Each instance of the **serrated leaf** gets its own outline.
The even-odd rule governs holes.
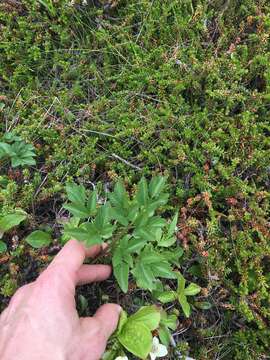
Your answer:
[[[183,248],[182,248],[178,246],[178,247],[171,250],[167,250],[162,252],[162,255],[164,258],[165,259],[171,263],[175,264],[178,268],[180,264],[180,258],[183,254],[184,252]]]
[[[154,198],[160,195],[164,188],[167,180],[167,178],[163,176],[156,176],[151,179],[149,186],[149,192],[151,197]]]
[[[146,179],[143,177],[140,181],[139,183],[137,192],[136,197],[137,200],[139,205],[147,205],[149,197],[148,194],[148,185]]]
[[[178,285],[177,291],[178,295],[184,294],[185,285],[186,281],[182,274],[178,272],[176,273]]]
[[[190,296],[198,294],[201,290],[201,287],[194,283],[192,283],[185,288],[184,293],[186,296]]]
[[[153,305],[154,306],[145,306],[141,308],[134,314],[129,317],[129,322],[133,322],[142,323],[149,328],[149,330],[153,331],[158,328],[161,318],[161,312],[159,308]]]
[[[68,199],[73,203],[80,205],[85,205],[86,199],[86,191],[84,187],[85,186],[74,184],[76,183],[68,183],[66,186],[66,190]]]
[[[161,194],[159,198],[147,205],[147,209],[151,217],[154,214],[155,210],[162,206],[163,206],[167,203],[169,198],[169,194],[165,193],[163,194]]]
[[[139,252],[145,245],[146,243],[148,241],[142,238],[132,238],[129,242],[127,247],[127,251],[131,253]]]
[[[12,150],[11,145],[10,145],[6,143],[0,142],[0,150],[2,154],[5,154],[11,156],[11,155],[15,155]]]
[[[7,245],[5,244],[6,243],[0,240],[0,253],[3,253],[7,251]]]
[[[158,246],[163,247],[169,247],[173,245],[176,241],[176,237],[162,237],[158,242]]]
[[[177,326],[178,319],[176,315],[172,314],[168,315],[166,315],[168,316],[162,319],[162,324],[163,324],[172,330],[176,330]]]
[[[161,325],[159,329],[159,337],[161,341],[161,343],[167,347],[170,345],[171,339],[171,334],[169,330],[166,326],[162,325]]]
[[[108,225],[109,222],[111,218],[110,216],[111,210],[110,204],[108,201],[107,203],[103,205],[98,209],[97,214],[95,220],[95,226],[98,231],[102,232],[103,227],[107,225]]]
[[[158,295],[157,299],[164,304],[175,301],[177,298],[177,293],[174,291],[166,291],[162,292],[162,293]]]
[[[7,231],[18,225],[23,221],[25,220],[27,216],[26,213],[12,213],[14,214],[9,214],[4,216],[0,218],[0,230],[2,233]]]
[[[99,234],[103,237],[101,238],[108,239],[111,237],[112,237],[113,231],[115,230],[115,226],[110,224],[105,225],[102,229],[102,231],[99,231]]]
[[[123,263],[122,254],[122,249],[119,247],[117,247],[113,254],[112,259],[112,261],[113,267],[117,267],[117,266],[121,265],[122,261]]]
[[[155,278],[151,269],[151,266],[142,264],[143,263],[137,263],[135,267],[132,271],[133,274],[139,287],[146,289],[152,290],[155,289]]]
[[[109,194],[109,198],[112,204],[117,207],[122,208],[127,208],[129,203],[129,198],[124,186],[122,182],[120,181],[118,181],[115,186],[113,192]]]
[[[114,266],[113,270],[115,278],[116,278],[119,285],[121,289],[124,293],[127,293],[128,289],[128,284],[129,270],[129,266],[127,263],[123,262],[122,262],[116,266]]]
[[[128,220],[132,222],[133,223],[137,217],[138,216],[139,206],[137,203],[134,203],[130,204],[127,210],[128,214],[127,215]]]
[[[167,236],[170,237],[174,234],[175,234],[177,224],[178,220],[178,212],[175,213],[177,214],[175,214],[173,219],[168,228],[168,231]]]
[[[151,218],[150,218],[147,224],[148,227],[152,229],[153,228],[161,228],[165,226],[166,224],[166,223],[165,219],[162,218],[158,216],[156,216]]]
[[[83,219],[87,218],[90,216],[90,212],[88,210],[83,204],[70,203],[68,204],[64,204],[63,207],[64,208],[70,212],[74,217],[77,217]]]
[[[127,321],[127,323],[123,326],[122,331],[118,336],[118,339],[123,346],[130,352],[141,359],[145,359],[149,354],[152,348],[152,336],[151,332],[148,327],[141,323],[131,322]]]
[[[141,255],[140,260],[143,264],[152,264],[161,262],[163,259],[163,258],[160,254],[150,250],[148,249],[150,248],[146,248]]]
[[[149,215],[150,216],[148,211],[146,210],[142,210],[144,211],[140,211],[137,215],[136,220],[135,218],[134,224],[136,228],[144,227],[147,223],[149,219]]]
[[[123,210],[119,208],[111,208],[111,217],[114,221],[115,220],[121,224],[121,225],[126,226],[128,225],[128,220],[125,216],[125,214]]]
[[[87,201],[87,209],[89,214],[92,215],[96,212],[97,198],[97,191],[95,190],[93,191],[92,191]]]
[[[153,264],[152,265],[153,272],[156,277],[160,277],[169,279],[173,279],[176,278],[175,272],[173,271],[172,270],[170,264],[164,261],[163,261],[161,262],[160,262]]]
[[[178,295],[178,300],[186,317],[189,317],[191,312],[190,306],[187,300],[187,298],[185,294],[184,293],[180,293],[182,294]]]
[[[80,226],[80,227],[69,229],[64,233],[72,238],[75,238],[76,240],[84,242],[88,247],[97,244],[101,244],[102,242],[102,238],[97,231],[95,227],[92,223],[85,223],[81,225]]]
[[[139,238],[141,238],[145,240],[150,242],[154,240],[155,239],[155,235],[149,231],[147,227],[142,227],[135,229],[135,231],[133,232],[133,236]]]
[[[38,230],[31,233],[31,234],[26,237],[25,241],[33,247],[37,249],[47,246],[51,243],[52,239],[50,234],[43,231]]]

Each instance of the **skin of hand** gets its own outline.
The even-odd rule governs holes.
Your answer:
[[[33,282],[20,288],[13,296],[9,305],[0,316],[0,360],[96,360],[100,359],[105,350],[107,341],[111,334],[115,331],[121,311],[121,306],[114,304],[106,304],[101,306],[93,317],[79,318],[75,303],[75,286],[107,279],[111,272],[111,267],[107,265],[91,265],[83,264],[85,257],[95,257],[101,251],[101,246],[97,246],[87,249],[80,243],[75,240],[70,240],[57,255],[45,271]]]

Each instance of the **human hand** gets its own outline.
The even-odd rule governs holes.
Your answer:
[[[0,360],[96,360],[100,359],[105,349],[107,340],[116,328],[121,310],[120,305],[106,304],[100,307],[93,317],[79,318],[76,308],[74,298],[76,285],[105,280],[111,274],[111,267],[107,265],[83,265],[85,257],[94,257],[102,250],[99,245],[86,250],[83,245],[75,240],[71,240],[63,248],[44,272],[34,282],[20,288],[14,295],[8,307],[0,316]]]

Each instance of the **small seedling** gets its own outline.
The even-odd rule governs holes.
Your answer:
[[[17,136],[12,133],[6,133],[3,137],[0,143],[0,161],[6,159],[11,161],[11,166],[14,168],[20,166],[28,166],[35,165],[36,163],[34,158],[36,155],[34,151],[34,147],[30,144],[27,144],[21,137]]]

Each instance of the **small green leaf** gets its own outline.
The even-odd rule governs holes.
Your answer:
[[[157,177],[153,177],[150,182],[149,187],[150,196],[153,198],[158,197],[156,196],[160,195],[164,188],[167,180],[167,177],[161,176],[155,176]]]
[[[169,263],[165,261],[162,261],[154,264],[152,264],[152,270],[155,276],[169,279],[173,279],[176,278],[176,275],[174,271],[173,272]]]
[[[185,285],[186,281],[183,276],[180,272],[177,272],[176,274],[178,282],[178,286],[177,291],[178,295],[184,294]]]
[[[113,270],[115,278],[116,278],[119,285],[121,289],[124,293],[127,293],[128,289],[128,284],[129,270],[129,266],[127,263],[123,262],[122,261],[120,265],[114,266]]]
[[[112,237],[113,231],[115,230],[115,226],[110,224],[108,224],[103,227],[102,231],[99,232],[102,237],[102,238],[107,239],[111,237]]]
[[[97,198],[97,193],[95,189],[90,195],[87,202],[87,209],[89,214],[92,215],[96,212]]]
[[[172,330],[176,330],[177,326],[178,319],[176,315],[175,314],[172,314],[168,315],[166,316],[168,317],[162,318],[162,324],[166,325],[166,326]]]
[[[197,307],[198,309],[207,310],[208,310],[212,308],[212,304],[209,302],[196,302],[194,303],[195,307]]]
[[[201,287],[194,283],[192,283],[187,287],[185,288],[184,293],[186,296],[190,296],[198,294],[201,290]]]
[[[84,223],[77,227],[76,227],[72,229],[68,229],[65,231],[65,235],[71,236],[70,237],[83,242],[89,247],[96,244],[100,244],[102,243],[102,239],[101,235],[97,232],[97,230],[94,225],[95,224],[89,223]]]
[[[122,331],[118,336],[118,339],[123,346],[130,352],[141,359],[146,359],[150,352],[152,348],[152,336],[151,332],[147,326],[141,323],[131,322],[127,321],[127,323],[123,326]]]
[[[120,208],[127,208],[129,203],[129,198],[127,193],[122,182],[120,181],[118,181],[115,186],[113,192],[109,194],[109,199],[110,199],[113,206]]]
[[[162,325],[161,325],[159,329],[159,337],[161,341],[161,343],[167,347],[170,345],[171,338],[171,334],[169,330],[166,326]]]
[[[63,223],[60,220],[60,224],[62,223],[63,225],[64,229],[63,234],[61,238],[62,242],[64,243],[71,239],[71,238],[67,233],[69,229],[77,228],[78,227],[80,222],[80,218],[76,217],[71,217],[68,222],[64,223]]]
[[[122,255],[122,251],[121,247],[117,247],[114,252],[112,257],[112,261],[113,267],[117,267],[117,266],[121,265],[121,264],[123,261]]]
[[[162,237],[160,241],[158,241],[158,246],[163,247],[169,247],[173,245],[176,241],[176,237]]]
[[[103,227],[107,225],[111,218],[110,213],[111,215],[111,207],[109,202],[105,202],[107,203],[103,205],[98,209],[96,217],[94,222],[97,229],[98,230],[101,232],[102,232]]]
[[[128,220],[125,216],[125,214],[123,210],[119,208],[111,208],[110,213],[111,211],[111,218],[115,220],[121,224],[121,225],[126,226],[128,225]]]
[[[151,269],[151,266],[148,265],[148,266],[141,263],[137,263],[135,267],[132,271],[133,274],[139,287],[146,289],[152,290],[155,289],[155,278]]]
[[[85,186],[74,184],[76,183],[68,183],[66,186],[66,190],[68,199],[73,203],[80,205],[84,205],[86,201],[86,191],[84,187]]]
[[[139,238],[143,239],[150,242],[154,240],[155,239],[155,235],[150,232],[147,227],[139,227],[141,228],[137,228],[133,233],[133,236]]]
[[[88,306],[88,302],[86,298],[84,298],[86,297],[80,294],[78,297],[78,303],[80,311],[80,313],[81,313],[85,312]]]
[[[83,219],[87,218],[90,216],[90,212],[89,211],[83,204],[70,203],[68,204],[64,204],[63,207],[64,208],[70,212],[74,217],[77,217]]]
[[[162,293],[158,295],[157,299],[164,304],[175,301],[177,298],[177,293],[174,291],[166,291],[162,292]]]
[[[118,336],[121,332],[123,327],[126,323],[128,319],[127,314],[124,310],[122,310],[120,316],[118,323],[117,330],[117,334]]]
[[[0,218],[0,232],[5,232],[11,229],[15,226],[19,225],[20,223],[26,219],[27,215],[26,213],[19,213],[20,212],[16,213],[10,214],[4,216]]]
[[[194,276],[201,278],[203,278],[202,270],[200,264],[196,264],[192,265],[188,270],[188,273],[192,274]]]
[[[48,246],[51,242],[52,239],[50,234],[47,233],[43,231],[38,230],[31,233],[31,234],[27,236],[25,240],[29,244],[33,247],[38,249],[44,246]]]
[[[139,205],[147,205],[148,201],[148,185],[146,179],[143,177],[140,181],[138,186],[138,190],[136,196],[137,202],[138,200]]]
[[[131,220],[132,224],[136,219],[138,215],[139,208],[138,204],[135,203],[135,204],[130,205],[130,206],[128,210],[128,214],[127,216],[130,222]]]
[[[2,241],[0,241],[0,253],[3,253],[7,251],[7,245]]]
[[[178,296],[178,300],[181,306],[186,317],[189,317],[191,312],[190,306],[187,300],[187,298],[185,294],[183,293]]]
[[[148,240],[146,240],[142,238],[132,238],[128,243],[127,250],[129,253],[133,253],[138,252],[144,247],[147,241]]]
[[[150,219],[149,220],[147,224],[148,227],[152,229],[153,228],[161,228],[165,226],[166,224],[166,223],[165,219],[162,218],[158,216],[155,216]]]
[[[175,213],[177,214],[175,214],[173,219],[169,226],[168,231],[168,237],[170,237],[175,233],[178,220],[178,212]]]
[[[152,331],[158,328],[161,318],[161,313],[159,308],[155,306],[146,306],[139,309],[136,313],[131,316],[130,315],[129,321],[140,323],[144,324],[146,326]]]
[[[165,259],[171,263],[175,264],[178,268],[181,260],[180,259],[182,256],[184,252],[183,247],[182,249],[179,245],[178,247],[171,250],[167,250],[162,252],[162,255],[164,258]]]
[[[6,143],[0,142],[0,152],[2,156],[4,155],[8,155],[10,156],[15,153],[12,152],[12,149],[10,145]]]

